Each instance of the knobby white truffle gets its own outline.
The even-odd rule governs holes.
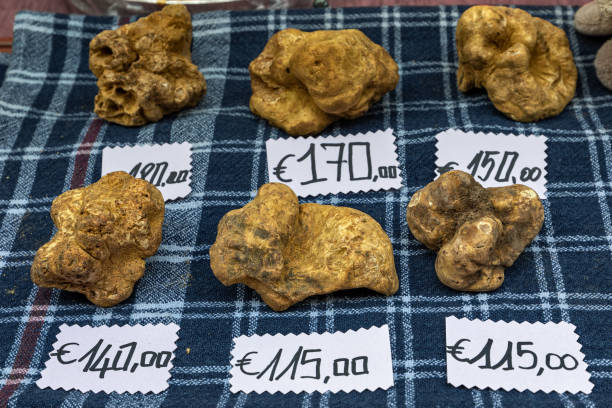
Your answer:
[[[504,280],[504,270],[512,265],[525,248],[540,231],[544,218],[544,211],[540,200],[536,192],[527,186],[521,185],[484,189],[470,174],[460,171],[452,171],[444,174],[414,194],[407,208],[407,222],[414,237],[431,249],[438,252],[435,268],[438,277],[442,283],[456,290],[473,291],[490,291],[499,288]]]
[[[95,99],[95,112],[104,119],[125,126],[138,126],[151,122],[159,121],[163,116],[197,104],[206,91],[206,81],[196,65],[191,62],[191,48],[192,33],[191,16],[184,5],[170,5],[133,23],[122,26],[115,30],[103,31],[93,38],[90,44],[89,63],[90,69],[98,79],[99,92]]]
[[[306,32],[291,28],[280,31],[271,37],[262,52],[249,66],[253,94],[250,100],[250,108],[253,113],[266,119],[273,125],[292,135],[317,134],[333,122],[341,118],[353,119],[361,116],[386,93],[394,89],[398,81],[398,66],[386,50],[374,43],[360,31],[355,29]]]
[[[213,273],[225,285],[243,283],[257,291],[272,309],[280,311],[312,295],[331,293],[338,290],[365,287],[386,295],[391,295],[397,291],[399,283],[395,268],[391,242],[378,223],[367,214],[351,208],[314,204],[299,204],[297,197],[290,188],[282,184],[272,183],[261,187],[255,199],[240,209],[230,211],[219,221],[217,238],[210,250],[210,260]]]
[[[459,90],[466,92],[474,88],[484,88],[496,108],[514,121],[531,122],[558,115],[572,99],[575,93],[577,78],[577,72],[567,37],[563,30],[542,19],[535,17],[520,9],[497,6],[474,6],[464,12],[457,23],[456,38],[459,63],[457,74],[457,82]]]
[[[133,177],[124,172],[114,172],[106,175],[97,182],[87,187],[66,191],[52,202],[51,217],[58,231],[52,238],[37,251],[31,270],[31,279],[37,285],[82,293],[94,304],[105,307],[112,306],[130,297],[136,282],[143,276],[145,268],[145,258],[156,253],[162,238],[162,225],[164,217],[164,201],[160,192],[150,183]]]

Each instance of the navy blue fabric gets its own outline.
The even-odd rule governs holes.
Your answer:
[[[612,96],[596,79],[592,59],[604,40],[580,36],[573,30],[573,7],[529,8],[532,13],[566,30],[578,67],[577,95],[559,116],[533,124],[514,123],[495,110],[482,91],[464,95],[456,89],[457,57],[453,30],[462,8],[443,7],[239,12],[216,12],[194,16],[193,59],[208,80],[208,92],[198,106],[136,129],[98,121],[92,111],[97,83],[88,68],[88,42],[98,31],[117,27],[117,19],[26,13],[16,17],[13,55],[0,95],[0,387],[10,392],[9,407],[111,407],[270,406],[441,407],[611,406],[612,355],[610,337],[612,322],[612,143]],[[338,122],[324,132],[324,136],[395,128],[404,186],[400,191],[331,195],[305,201],[353,207],[372,215],[383,227],[393,242],[400,287],[396,295],[387,298],[362,289],[308,299],[280,314],[269,309],[255,292],[242,285],[223,287],[210,271],[208,251],[215,238],[217,222],[227,211],[245,205],[267,180],[265,140],[288,136],[249,112],[250,81],[247,67],[273,33],[288,26],[307,30],[357,28],[388,50],[400,66],[400,85],[360,119]],[[406,206],[412,194],[434,178],[434,134],[449,128],[489,132],[545,134],[548,138],[548,199],[544,201],[545,223],[540,234],[506,273],[506,282],[494,293],[470,294],[454,292],[440,283],[434,273],[434,254],[414,239],[405,222]],[[193,143],[193,191],[187,198],[168,203],[161,248],[147,263],[147,271],[130,299],[111,309],[95,308],[80,295],[55,290],[44,293],[31,283],[28,272],[35,252],[55,231],[48,212],[53,198],[83,180],[86,185],[100,178],[102,149],[106,146],[184,141]],[[483,319],[529,321],[567,321],[576,325],[595,388],[591,395],[552,394],[455,388],[445,383],[444,318],[449,315]],[[340,331],[385,324],[390,326],[395,387],[364,393],[261,395],[229,392],[228,374],[232,338],[240,335]],[[125,395],[42,389],[35,386],[61,324],[128,324],[161,322],[181,325],[169,390],[157,395]],[[28,359],[18,359],[30,346],[32,352]]]
[[[8,68],[9,61],[10,57],[10,54],[6,53],[0,53],[0,88],[4,80],[6,71]]]

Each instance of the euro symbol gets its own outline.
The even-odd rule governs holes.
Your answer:
[[[67,350],[64,350],[65,347],[72,345],[79,345],[79,343],[71,342],[72,343],[67,343],[61,346],[56,352],[52,353],[50,353],[50,356],[57,356],[57,359],[59,363],[64,364],[70,364],[76,361],[78,359],[74,359],[69,361],[64,361],[62,358],[63,355],[68,354],[71,352]]]
[[[244,370],[243,366],[248,365],[251,363],[251,359],[247,358],[249,355],[253,354],[257,354],[257,352],[256,351],[252,351],[245,354],[242,359],[237,360],[235,365],[240,368],[240,369],[244,374],[249,375],[256,375],[260,373],[258,372],[248,372]]]
[[[443,166],[437,168],[436,171],[437,171],[439,175],[441,175],[449,171],[454,170],[454,167],[452,166],[456,166],[460,165],[456,162],[449,162]]]
[[[461,354],[463,349],[464,351],[464,347],[460,347],[463,342],[470,342],[470,340],[465,338],[462,338],[456,342],[454,346],[446,346],[447,348],[446,352],[450,354],[456,360],[461,362],[465,362],[469,361],[469,358],[464,359],[456,357]]]
[[[274,169],[274,170],[273,174],[276,176],[279,181],[286,183],[293,181],[292,179],[284,179],[280,176],[285,172],[286,167],[284,166],[283,165],[284,161],[290,157],[295,157],[295,155],[293,154],[289,154],[285,156],[278,162],[278,164]]]

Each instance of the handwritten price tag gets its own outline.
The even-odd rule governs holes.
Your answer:
[[[268,140],[266,144],[269,178],[270,182],[279,182],[290,186],[298,196],[303,197],[329,194],[400,188],[402,183],[392,128],[385,131],[370,132],[363,134],[331,137],[302,137],[286,139]]]
[[[481,184],[486,187],[497,187],[515,184],[524,184],[534,189],[542,199],[546,195],[546,136],[507,135],[501,134],[464,132],[451,129],[436,135],[437,143],[436,177],[450,170],[462,170],[469,173]]]
[[[107,147],[103,149],[102,166],[102,175],[116,171],[125,171],[134,177],[143,179],[158,187],[166,201],[184,197],[191,192],[191,143],[184,142],[179,144],[145,145],[118,147]]]
[[[53,389],[76,389],[82,391],[126,392],[159,393],[168,387],[169,371],[172,366],[173,353],[179,327],[175,324],[164,325],[108,326],[94,327],[62,324],[58,336],[41,377],[36,383],[41,388],[49,387]]]
[[[288,335],[241,336],[235,339],[235,346],[232,352],[230,388],[232,392],[296,392],[354,391],[373,390],[378,388],[387,389],[393,385],[393,375],[388,326],[335,333]]]
[[[460,386],[511,390],[550,391],[575,393],[580,392],[590,393],[593,387],[581,349],[574,326],[565,322],[544,324],[540,323],[469,320],[448,316],[446,323],[447,381],[456,387]]]

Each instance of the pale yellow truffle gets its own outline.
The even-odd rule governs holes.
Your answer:
[[[392,246],[388,237],[377,222],[367,214],[351,208],[314,204],[299,204],[296,196],[290,188],[282,184],[272,183],[261,187],[255,199],[240,209],[230,211],[219,221],[217,238],[210,250],[211,267],[216,277],[225,285],[244,283],[258,292],[264,301],[274,310],[281,311],[310,296],[329,293],[339,290],[364,287],[389,296],[397,291],[399,283],[395,269]]]
[[[535,191],[525,185],[514,185],[496,188],[483,188],[470,174],[460,171],[452,171],[444,174],[414,194],[407,208],[407,223],[415,238],[430,248],[438,252],[435,268],[438,277],[442,283],[456,290],[473,291],[490,291],[499,288],[504,280],[504,269],[511,266],[524,249],[539,232],[544,221],[544,212],[540,199]]]
[[[457,23],[456,38],[459,63],[457,74],[457,82],[459,90],[466,92],[474,88],[484,88],[496,108],[514,121],[531,122],[558,115],[574,97],[577,79],[577,71],[565,32],[561,29],[542,19],[532,16],[524,10],[499,6],[474,6],[464,12]]]
[[[191,62],[191,48],[192,33],[191,16],[184,5],[170,5],[133,23],[99,33],[90,43],[89,64],[91,70],[98,79],[97,83],[99,91],[95,99],[94,110],[101,117],[109,121],[126,126],[138,126],[151,122],[159,121],[163,116],[197,104],[206,91],[206,82],[198,67]]]
[[[124,172],[114,172],[104,176],[97,182],[87,187],[66,191],[52,202],[51,217],[58,230],[52,238],[37,251],[31,270],[31,279],[37,285],[82,293],[94,304],[105,307],[112,306],[129,297],[135,284],[144,274],[146,257],[152,256],[157,250],[162,238],[162,225],[164,217],[164,201],[161,193],[150,183],[133,177]]]
[[[352,119],[361,116],[386,93],[394,89],[398,81],[398,66],[389,54],[360,31],[355,29],[306,32],[289,28],[272,35],[261,54],[249,64],[253,94],[250,100],[250,108],[253,113],[266,119],[273,125],[292,135],[317,134],[334,121],[343,118]]]

